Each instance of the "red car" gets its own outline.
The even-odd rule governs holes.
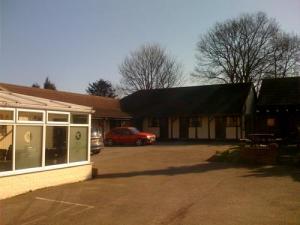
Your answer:
[[[150,133],[140,132],[137,128],[133,127],[118,127],[111,130],[106,134],[105,139],[105,143],[110,146],[114,144],[134,144],[139,146],[145,144],[151,144],[155,142],[156,138],[155,134]]]

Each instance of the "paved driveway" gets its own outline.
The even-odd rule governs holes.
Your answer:
[[[91,157],[99,174],[97,178],[93,180],[39,190],[5,200],[0,201],[0,224],[28,225],[35,224],[44,225],[65,224],[96,225],[145,225],[149,224],[196,225],[257,225],[275,225],[300,224],[300,170],[276,167],[252,167],[235,166],[224,163],[214,163],[206,161],[217,150],[223,150],[231,146],[213,145],[179,145],[165,145],[138,147],[115,147],[107,148],[99,155]]]

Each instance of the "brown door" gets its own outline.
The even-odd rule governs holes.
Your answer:
[[[216,117],[215,120],[215,138],[218,139],[225,139],[226,137],[226,129],[225,124],[226,120],[225,122],[226,117]]]
[[[188,139],[188,135],[189,123],[189,118],[185,117],[180,117],[180,125],[179,123],[180,129],[180,138],[183,139]]]
[[[164,118],[160,118],[160,139],[167,139],[168,137],[168,118],[166,117],[162,117]]]

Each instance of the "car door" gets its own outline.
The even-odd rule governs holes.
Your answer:
[[[124,144],[130,144],[135,142],[134,137],[135,139],[135,135],[133,135],[133,134],[129,129],[123,128],[122,127],[120,134],[120,142]]]
[[[111,139],[112,139],[114,143],[120,143],[120,138],[121,140],[120,136],[122,136],[120,134],[120,132],[121,134],[120,129],[114,129],[112,132],[112,134]]]

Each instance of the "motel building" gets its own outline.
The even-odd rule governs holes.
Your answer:
[[[92,168],[90,161],[90,132],[92,107],[90,107],[30,96],[1,90],[0,93],[0,193],[0,199],[6,198],[40,188],[85,180],[91,178]]]

